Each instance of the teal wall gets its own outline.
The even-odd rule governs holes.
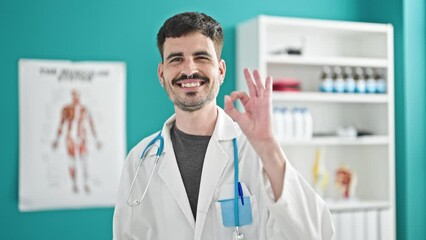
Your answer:
[[[16,0],[12,1],[0,1],[0,64],[1,76],[0,99],[1,122],[0,127],[0,162],[0,239],[111,239],[111,224],[113,208],[35,212],[31,213],[19,213],[17,209],[18,195],[18,90],[17,62],[19,58],[63,59],[78,60],[123,61],[127,63],[127,143],[129,148],[146,135],[160,128],[162,123],[173,111],[172,106],[157,81],[156,70],[160,58],[155,45],[155,38],[158,29],[167,17],[182,11],[203,11],[213,16],[222,23],[225,33],[225,44],[223,56],[227,63],[228,72],[218,100],[219,105],[223,105],[223,95],[235,89],[235,25],[244,20],[263,14],[299,17],[356,21],[389,22],[395,26],[396,107],[398,214],[398,239],[422,239],[426,234],[419,224],[425,224],[425,177],[420,173],[426,169],[421,161],[426,155],[424,148],[425,129],[423,125],[425,108],[424,70],[418,72],[418,67],[425,66],[424,15],[425,9],[422,0],[344,0],[302,0],[298,1],[282,0],[252,0],[240,1],[218,0],[205,1],[187,0],[174,1],[168,0],[147,1],[127,0],[84,1],[80,0],[66,1],[49,0],[31,1]],[[408,11],[415,11],[423,24],[418,25],[417,18],[410,18]],[[156,109],[162,105],[162,112]],[[404,66],[412,72],[404,71]],[[422,10],[416,8],[420,3]],[[408,77],[410,82],[402,81]],[[417,32],[423,26],[423,32]],[[152,117],[146,113],[155,113]],[[423,168],[415,168],[418,164]]]
[[[404,32],[404,70],[405,96],[404,100],[405,108],[405,123],[406,128],[405,135],[406,142],[405,163],[405,198],[406,204],[405,208],[406,230],[405,235],[407,239],[426,239],[426,231],[425,227],[426,221],[426,192],[425,190],[426,176],[425,172],[426,168],[426,120],[426,43],[426,7],[425,0],[405,0],[403,6],[404,24],[403,28]]]
[[[394,25],[395,33],[395,70],[396,146],[397,210],[397,238],[411,240],[426,239],[426,184],[426,163],[425,159],[426,153],[426,70],[426,7],[425,0],[377,0],[371,1],[363,0],[364,10],[361,17],[364,21],[381,22],[390,22]]]

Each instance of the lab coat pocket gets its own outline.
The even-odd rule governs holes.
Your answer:
[[[214,231],[215,239],[232,239],[232,235],[235,223],[234,210],[234,187],[233,183],[225,186],[220,189],[218,200],[214,204]],[[251,195],[244,183],[241,183],[243,189],[244,201],[244,205],[242,205],[241,197],[238,201],[239,209],[240,232],[244,235],[246,239],[258,239],[259,233],[259,218],[258,205],[256,197],[257,196]]]
[[[233,198],[231,199],[227,199],[219,200],[222,218],[222,222],[225,227],[231,227],[235,226],[236,221],[234,220],[236,219],[235,214],[236,216],[235,209],[235,199]],[[252,210],[250,200],[250,196],[246,196],[248,197],[244,197],[237,200],[238,208],[238,216],[239,226],[250,225],[252,222]]]

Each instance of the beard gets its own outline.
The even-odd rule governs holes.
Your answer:
[[[190,112],[196,111],[204,107],[208,103],[215,99],[219,89],[219,84],[214,80],[212,81],[208,78],[197,73],[190,77],[183,75],[172,80],[170,84],[166,83],[171,81],[166,81],[165,86],[166,91],[169,97],[176,107],[177,107],[183,111]],[[183,80],[188,78],[201,79],[205,81],[202,85],[202,89],[198,91],[188,92],[183,92],[176,82]]]

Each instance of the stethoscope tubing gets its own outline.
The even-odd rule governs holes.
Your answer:
[[[146,195],[156,169],[164,147],[164,139],[161,135],[161,130],[158,135],[148,143],[141,155],[135,175],[131,183],[130,188],[127,195],[126,204],[131,207],[137,206],[137,205],[141,204],[144,199]],[[152,169],[146,186],[140,199],[130,202],[130,196],[143,162],[146,158],[146,156],[151,148],[152,148],[157,141],[159,141],[159,145],[157,151],[155,160],[154,165]],[[237,139],[235,138],[233,139],[234,157],[234,219],[235,223],[234,230],[237,234],[237,236],[243,236],[239,232],[239,228],[240,224],[239,219],[239,209],[238,205],[239,195],[239,189],[238,187],[239,183],[238,150]],[[243,196],[240,197],[243,198]]]
[[[136,176],[137,176],[141,167],[142,160],[141,163],[139,165],[135,174],[135,176],[132,181],[130,189],[128,193],[126,202],[128,206],[134,206],[138,205],[142,202],[146,195],[152,179],[155,171],[158,164],[159,156],[156,156],[156,157],[153,168],[150,174],[148,182],[140,199],[132,202],[129,202],[131,190],[133,189],[134,184],[136,180]]]
[[[239,219],[239,209],[238,205],[239,193],[238,189],[239,177],[238,149],[237,141],[236,138],[233,138],[234,154],[234,211],[235,227],[239,227],[240,226]]]
[[[136,171],[129,190],[127,195],[126,204],[133,207],[138,205],[142,202],[146,195],[152,179],[162,153],[164,146],[164,139],[161,135],[161,130],[158,135],[148,143],[141,155],[141,157]],[[157,141],[159,141],[159,145],[157,151],[155,160],[154,165],[151,171],[148,182],[146,186],[140,199],[132,202],[129,201],[131,193],[142,165],[143,161],[145,160],[150,148],[152,148]]]

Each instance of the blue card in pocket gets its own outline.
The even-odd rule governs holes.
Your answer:
[[[223,225],[226,227],[235,227],[234,206],[234,199],[225,199],[223,200],[219,200],[221,206],[222,218]],[[239,220],[240,226],[248,225],[252,223],[252,210],[251,205],[250,198],[251,197],[248,196],[244,197],[244,205],[242,205],[242,201],[238,200]]]

